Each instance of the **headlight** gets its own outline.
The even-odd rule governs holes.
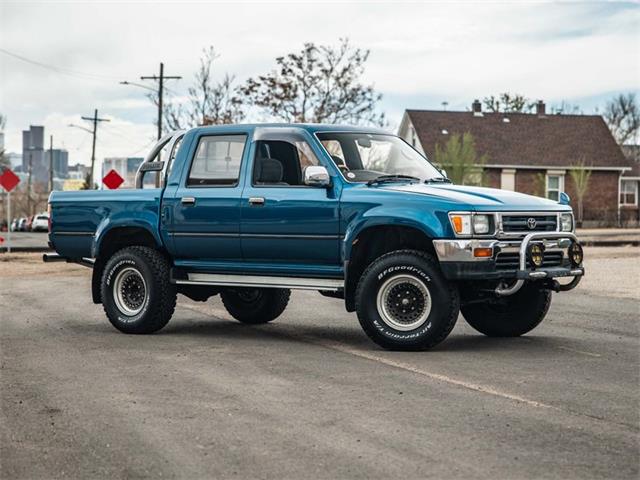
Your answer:
[[[461,214],[456,213],[454,214],[450,214],[450,219],[454,232],[459,236],[471,236],[472,234],[483,235],[488,235],[491,231],[491,216],[482,214],[460,213]]]
[[[560,217],[560,222],[561,226],[560,230],[563,232],[569,232],[573,231],[573,217],[571,213],[563,213]]]
[[[490,221],[488,215],[473,215],[473,227],[474,233],[484,235],[489,233],[490,229]]]

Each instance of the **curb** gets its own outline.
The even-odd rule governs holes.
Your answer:
[[[53,250],[48,247],[40,247],[18,246],[11,246],[11,253],[41,253],[52,252]],[[6,248],[8,247],[4,246],[0,248],[0,254],[4,253],[8,253]]]

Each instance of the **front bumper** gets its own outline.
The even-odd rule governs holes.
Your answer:
[[[470,239],[440,240],[434,240],[433,243],[445,277],[450,280],[536,280],[551,279],[561,277],[571,277],[575,279],[584,275],[584,269],[581,265],[576,267],[572,266],[566,254],[566,249],[574,242],[578,242],[577,238],[573,233],[563,232],[537,232],[526,235],[522,240]],[[544,265],[539,268],[530,268],[527,262],[527,247],[534,241],[544,244],[545,250],[545,255],[552,254],[557,261],[552,265]],[[493,252],[492,257],[474,257],[474,251],[478,248],[490,248]],[[507,254],[514,258],[514,264],[511,268],[501,263],[501,255]],[[578,284],[577,280],[572,288]]]

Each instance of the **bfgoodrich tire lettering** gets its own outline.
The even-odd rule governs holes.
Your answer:
[[[400,250],[383,255],[371,264],[362,275],[356,291],[356,309],[359,321],[363,329],[372,340],[384,348],[396,350],[423,350],[431,348],[444,340],[454,327],[459,311],[459,298],[457,288],[444,278],[435,259],[427,253],[413,250]],[[388,308],[382,308],[383,302]]]
[[[145,334],[156,332],[166,325],[174,312],[176,303],[176,287],[169,282],[169,263],[161,253],[148,247],[134,246],[117,251],[107,262],[101,280],[101,295],[105,312],[112,325],[124,333]]]

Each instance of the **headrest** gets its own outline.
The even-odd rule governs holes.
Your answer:
[[[331,155],[331,157],[337,166],[344,166],[345,164],[344,160],[342,158],[335,155]]]
[[[282,182],[283,176],[283,168],[282,164],[279,160],[271,158],[260,158],[258,161],[258,170],[257,181],[260,183],[264,183],[273,184]]]

